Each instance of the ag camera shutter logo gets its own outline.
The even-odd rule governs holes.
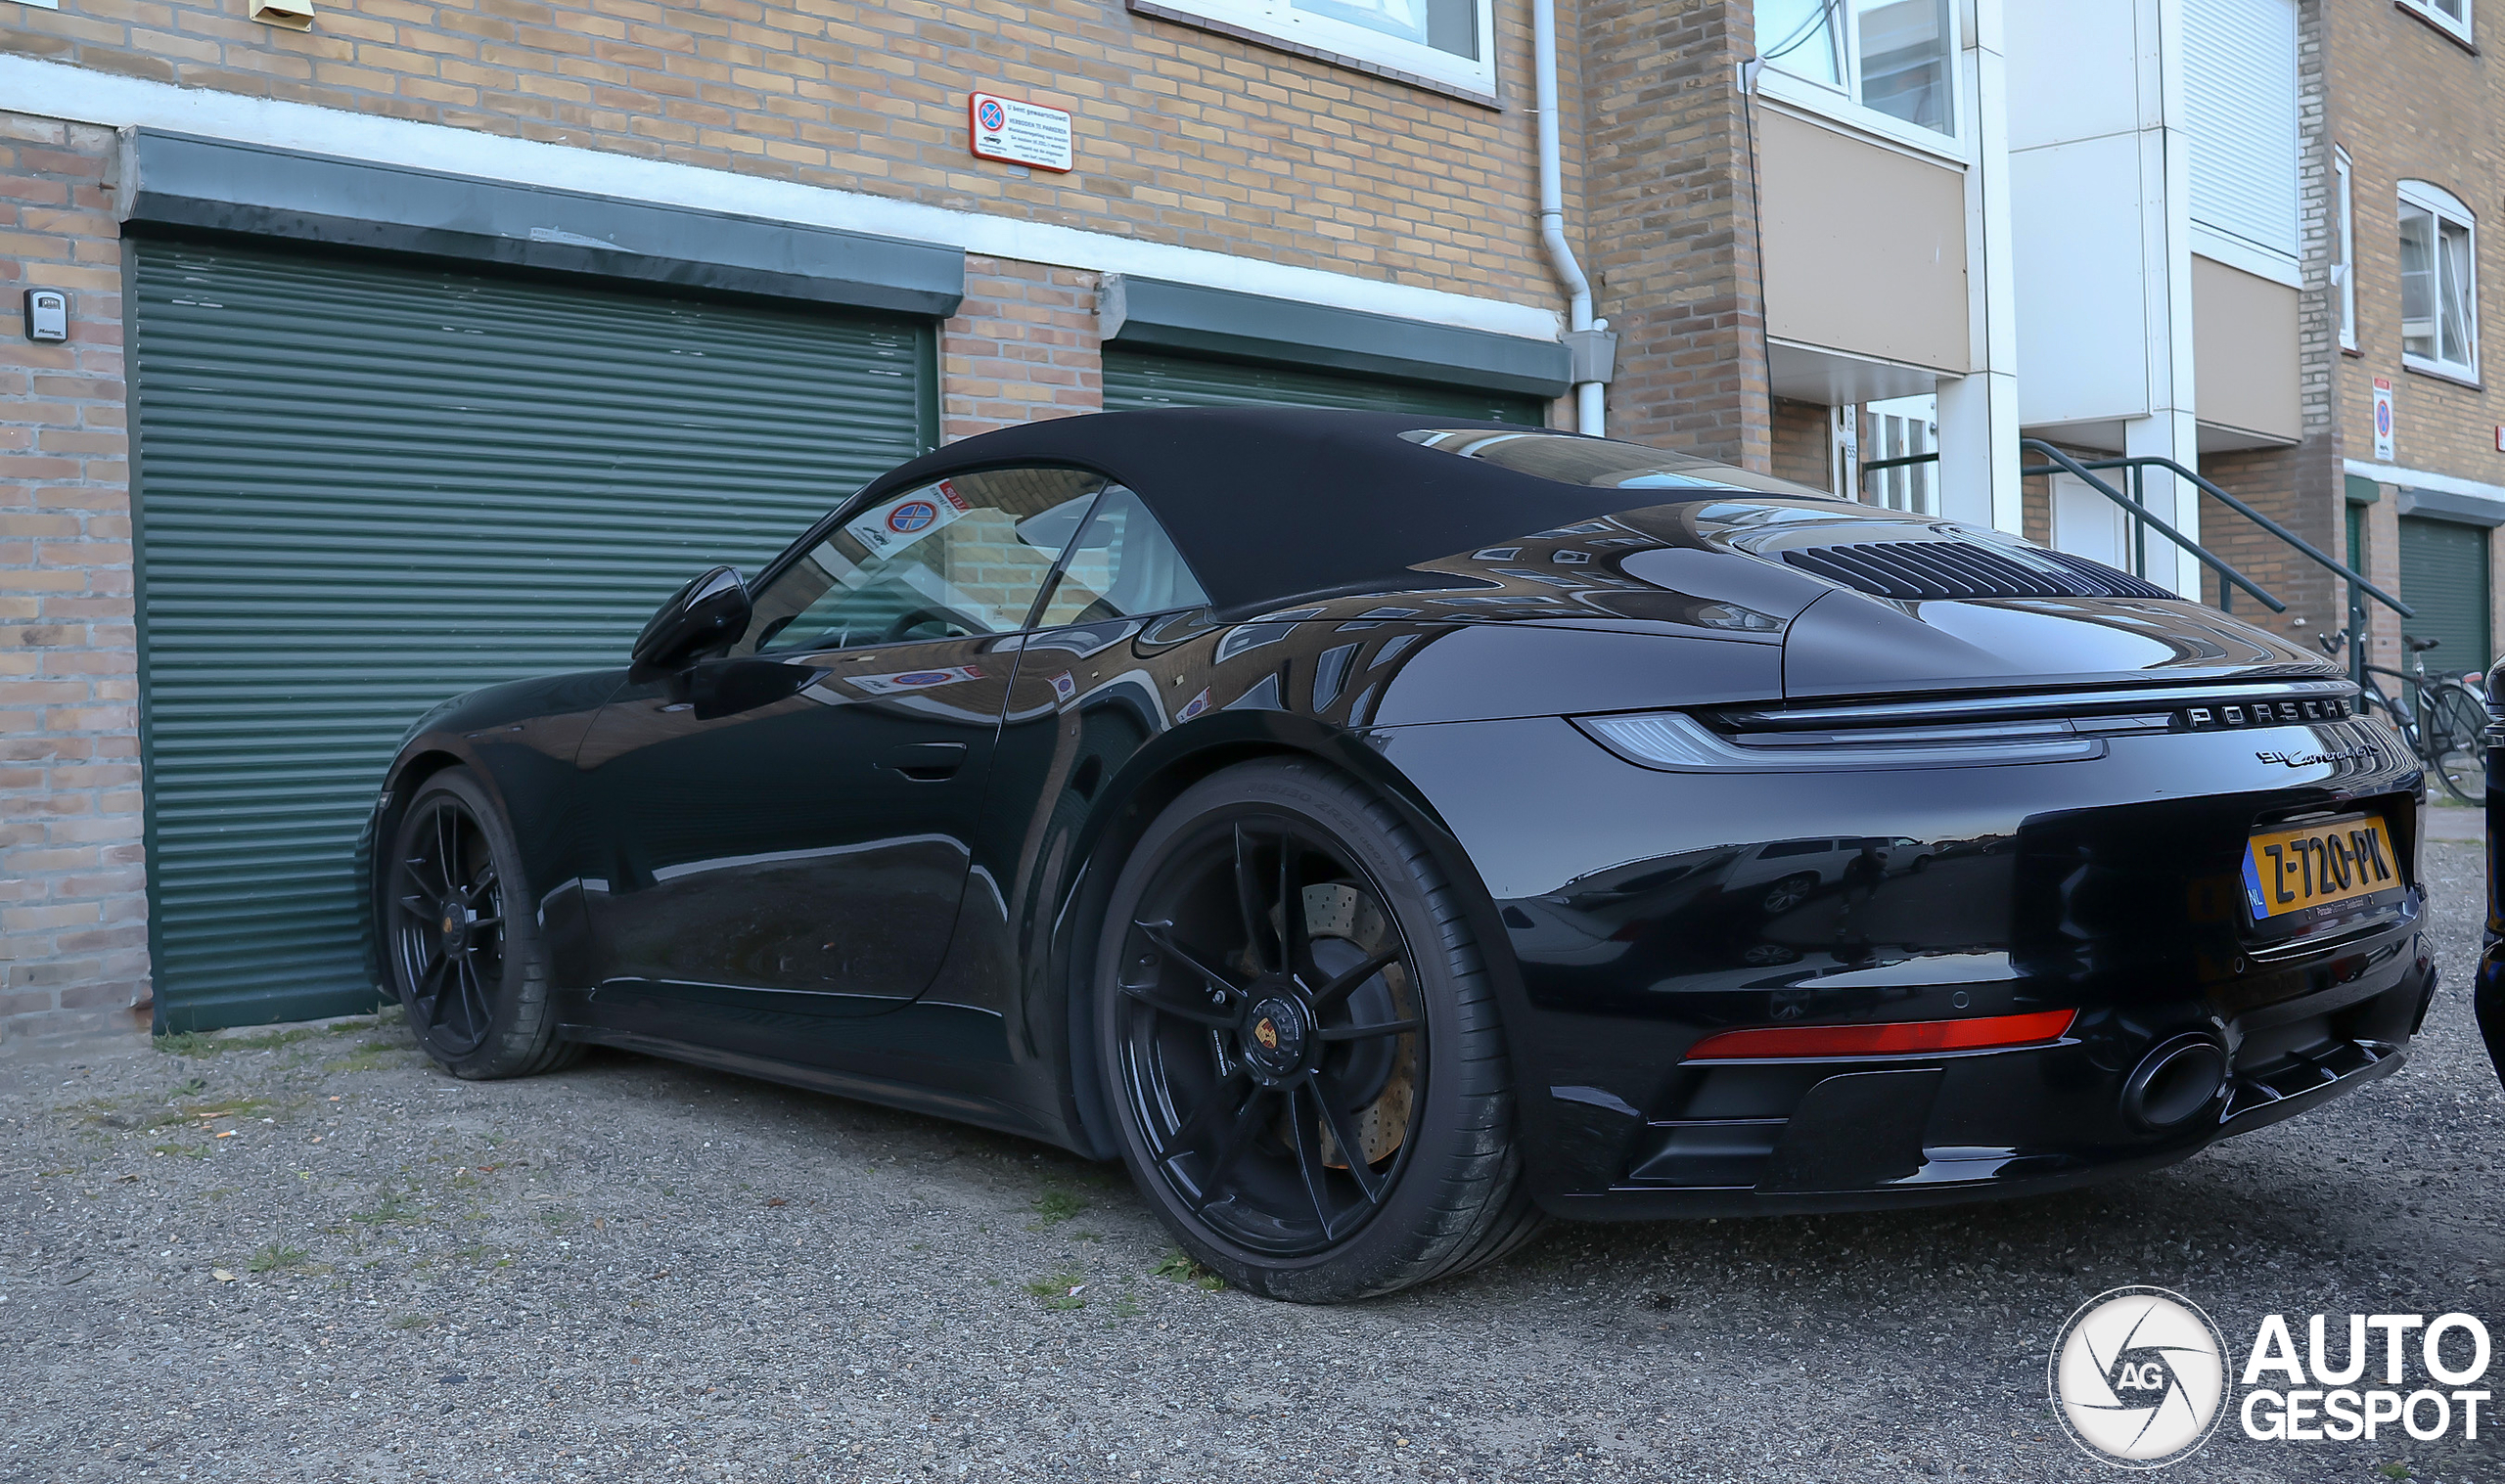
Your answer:
[[[2224,1337],[2207,1314],[2183,1296],[2162,1288],[2133,1286],[2101,1293],[2074,1312],[2057,1335],[2049,1368],[2049,1385],[2056,1412],[2073,1440],[2091,1456],[2125,1468],[2156,1469],[2184,1460],[2202,1448],[2219,1421],[2226,1388]]]

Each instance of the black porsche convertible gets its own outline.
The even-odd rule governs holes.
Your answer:
[[[1126,1162],[1147,1198],[1196,1258],[1255,1291],[1315,1302],[1383,1292],[1491,1260],[1550,1216],[1641,1217],[1855,1209],[2033,1192],[2164,1165],[2395,1069],[2434,991],[2416,869],[2424,787],[2417,762],[2321,657],[2121,572],[1992,531],[1888,511],[1625,441],[1380,414],[1234,410],[1087,416],[981,434],[901,467],[843,502],[752,578],[717,567],[664,603],[618,669],[496,686],[446,701],[409,731],[369,827],[376,965],[436,1060],[467,1078],[547,1071],[599,1043],[952,1117]]]

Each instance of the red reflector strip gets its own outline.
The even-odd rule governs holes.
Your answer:
[[[1756,1027],[1720,1032],[1704,1038],[1686,1053],[1689,1060],[1708,1059],[1891,1056],[2013,1047],[2056,1041],[2066,1034],[2078,1014],[2072,1009],[2011,1015],[1924,1021],[1835,1025]]]

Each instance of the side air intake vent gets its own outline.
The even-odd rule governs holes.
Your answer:
[[[2166,599],[2177,595],[2096,562],[2067,553],[2032,548],[2013,555],[1964,541],[1901,541],[1785,550],[1781,555],[1787,562],[1816,575],[1875,595],[1897,599],[2112,597]]]

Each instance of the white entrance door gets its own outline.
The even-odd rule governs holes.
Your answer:
[[[2085,557],[2126,571],[2131,570],[2126,535],[2126,517],[2120,507],[2082,480],[2066,472],[2051,475],[2051,505],[2052,546],[2063,551]]]
[[[1864,465],[1938,451],[1936,398],[1933,393],[1868,402],[1862,407],[1867,419],[1860,453]],[[1858,497],[1869,503],[1920,515],[1938,514],[1937,464],[1934,462],[1900,465],[1864,473]]]

